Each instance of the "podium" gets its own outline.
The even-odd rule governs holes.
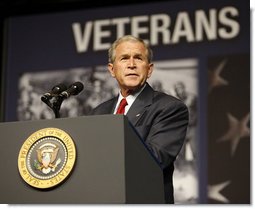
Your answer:
[[[122,115],[101,115],[99,116],[88,116],[73,118],[66,118],[47,120],[8,122],[0,123],[1,142],[0,151],[0,163],[1,167],[0,182],[1,188],[0,203],[3,204],[155,204],[164,203],[164,193],[163,172],[155,159],[149,151],[134,129],[129,123],[127,117]],[[18,159],[20,150],[25,140],[33,133],[37,131],[48,127],[61,129],[70,135],[74,142],[76,150],[76,161],[71,173],[62,183],[52,188],[44,189],[35,188],[23,180],[19,172],[18,165]]]

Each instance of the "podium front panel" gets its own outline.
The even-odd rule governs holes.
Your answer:
[[[0,182],[1,190],[0,203],[7,204],[19,204],[24,203],[39,204],[43,203],[50,204],[95,204],[102,204],[127,203],[128,192],[132,194],[132,189],[127,190],[127,185],[131,180],[127,181],[125,159],[127,152],[125,149],[125,137],[124,130],[125,126],[124,121],[127,119],[122,116],[105,115],[103,116],[88,116],[73,118],[66,118],[49,120],[27,121],[0,123],[1,142],[0,151],[0,162],[2,166]],[[18,157],[20,149],[27,138],[33,133],[43,128],[57,128],[62,130],[69,134],[74,141],[77,155],[76,162],[71,174],[60,184],[53,188],[45,189],[41,189],[35,188],[27,184],[21,177],[18,170]],[[159,198],[156,203],[164,201]],[[145,203],[143,197],[140,203]],[[135,202],[139,203],[139,196]],[[161,184],[158,188],[163,188]],[[162,196],[161,191],[158,196]]]

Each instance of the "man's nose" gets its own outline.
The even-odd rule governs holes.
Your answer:
[[[131,57],[129,60],[128,67],[133,69],[134,67],[135,69],[136,65],[134,58]]]

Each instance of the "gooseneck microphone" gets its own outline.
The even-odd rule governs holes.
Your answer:
[[[41,99],[43,102],[47,102],[48,101],[54,97],[59,95],[62,92],[66,90],[67,90],[67,88],[65,84],[61,83],[59,84],[54,86],[51,91],[48,92],[44,94],[41,98]]]
[[[75,82],[67,88],[65,84],[62,83],[57,85],[53,87],[51,91],[44,94],[41,98],[42,101],[46,104],[54,111],[56,119],[57,118],[61,117],[60,116],[59,110],[63,101],[73,95],[77,95],[78,94],[82,91],[84,87],[82,83],[80,82]]]
[[[59,96],[64,98],[64,99],[68,98],[73,95],[77,95],[82,91],[84,87],[82,83],[80,82],[76,82],[74,83],[68,87],[69,88],[65,90],[60,93]]]

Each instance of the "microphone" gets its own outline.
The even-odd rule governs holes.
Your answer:
[[[59,94],[59,96],[64,98],[65,99],[71,96],[72,95],[76,95],[78,94],[83,90],[84,86],[81,82],[77,82],[73,83],[72,85],[70,85],[68,89],[63,91]]]
[[[53,97],[58,95],[62,92],[66,90],[67,90],[67,88],[65,84],[61,83],[57,85],[52,88],[52,90],[44,94],[41,98],[41,99],[43,102],[47,102],[49,100]]]

